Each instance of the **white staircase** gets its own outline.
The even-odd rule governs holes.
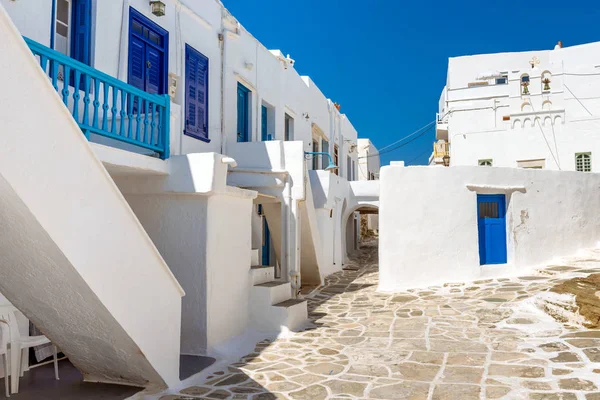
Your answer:
[[[114,382],[132,385],[165,387],[179,383],[179,368],[182,289],[104,167],[96,157],[84,136],[3,8],[0,6],[0,122],[0,242],[0,292],[66,354],[88,381]]]
[[[285,282],[274,279],[274,266],[253,266],[251,270],[253,286],[251,293],[251,317],[255,329],[262,332],[278,332],[287,330],[294,331],[302,328],[306,323],[308,318],[307,303],[305,299],[291,299],[291,287],[289,282]]]

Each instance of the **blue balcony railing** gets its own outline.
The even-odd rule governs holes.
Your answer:
[[[125,148],[139,148],[145,152],[149,150],[164,159],[169,158],[170,102],[169,95],[150,94],[114,78],[91,67],[27,38],[24,38],[34,55],[38,57],[41,68],[48,74],[52,84],[87,138],[90,139],[91,135],[98,135],[109,139],[127,144]]]

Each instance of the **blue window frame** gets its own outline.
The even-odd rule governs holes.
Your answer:
[[[209,59],[186,43],[185,50],[186,61],[185,66],[185,113],[186,117],[184,134],[209,143],[208,124],[208,87]]]
[[[237,142],[250,142],[249,133],[249,96],[250,90],[240,83],[238,83],[237,90]]]
[[[129,27],[128,77],[128,83],[140,89],[153,94],[166,94],[167,88],[168,54],[168,32],[133,8],[130,8]]]

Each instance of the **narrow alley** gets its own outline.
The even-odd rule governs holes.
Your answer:
[[[315,327],[288,338],[259,342],[254,352],[224,370],[213,372],[203,384],[183,389],[179,395],[162,396],[162,400],[189,399],[325,399],[348,398],[371,399],[524,399],[577,399],[596,400],[600,398],[600,332],[560,324],[534,306],[535,296],[567,278],[600,271],[600,250],[590,250],[583,256],[563,260],[565,265],[549,266],[525,276],[508,279],[492,279],[463,284],[452,284],[391,294],[377,293],[377,241],[364,244],[354,262],[358,269],[339,272],[327,278],[325,286],[309,298],[310,319]]]

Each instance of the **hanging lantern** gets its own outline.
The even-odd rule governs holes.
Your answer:
[[[151,11],[154,15],[159,17],[165,15],[165,11],[166,7],[165,3],[159,0],[150,0]]]

